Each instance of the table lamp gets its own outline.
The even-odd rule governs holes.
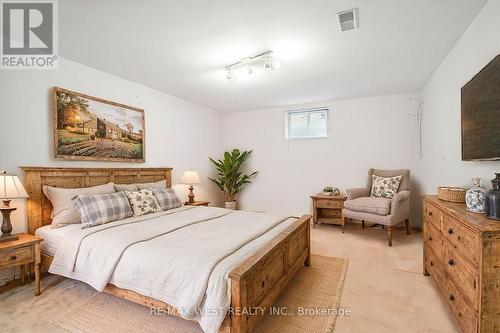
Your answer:
[[[2,204],[0,206],[0,210],[3,216],[1,228],[2,235],[0,237],[0,243],[7,241],[17,240],[18,236],[11,234],[12,230],[12,227],[10,219],[10,215],[12,211],[16,210],[16,208],[10,206],[11,199],[23,198],[27,198],[28,195],[17,176],[12,175],[8,175],[4,172],[0,174],[0,200],[2,200]]]
[[[181,182],[184,184],[186,184],[190,185],[189,189],[190,191],[188,196],[189,200],[189,203],[195,203],[193,190],[194,188],[193,184],[198,184],[202,183],[197,172],[193,170],[184,171]]]

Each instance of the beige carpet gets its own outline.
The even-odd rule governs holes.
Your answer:
[[[266,316],[257,328],[257,332],[332,332],[334,327],[347,267],[347,259],[318,256],[313,256],[311,267],[301,269],[275,303],[275,314]],[[202,331],[197,324],[169,316],[151,316],[149,308],[129,302],[113,296],[100,293],[94,295],[56,321],[56,325],[73,333],[144,332],[176,332],[197,333]],[[325,312],[319,315],[315,314],[318,309]],[[279,309],[281,315],[275,315]]]

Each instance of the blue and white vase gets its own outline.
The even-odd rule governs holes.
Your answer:
[[[480,183],[481,179],[479,178],[472,178],[472,183],[473,181],[474,186],[468,190],[467,189],[466,196],[466,202],[467,210],[471,212],[478,213],[485,213],[485,202],[486,190],[480,187]]]

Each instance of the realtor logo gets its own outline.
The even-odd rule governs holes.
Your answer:
[[[33,0],[28,2],[22,1],[0,1],[1,15],[2,22],[0,26],[1,30],[0,69],[52,69],[57,68],[57,24],[58,20],[57,13],[57,0]]]

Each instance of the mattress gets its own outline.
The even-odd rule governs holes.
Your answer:
[[[44,240],[41,244],[41,249],[42,253],[47,255],[54,256],[61,240],[67,233],[77,229],[81,229],[81,224],[70,224],[63,227],[56,228],[52,228],[50,224],[37,229],[35,235],[44,239]]]

